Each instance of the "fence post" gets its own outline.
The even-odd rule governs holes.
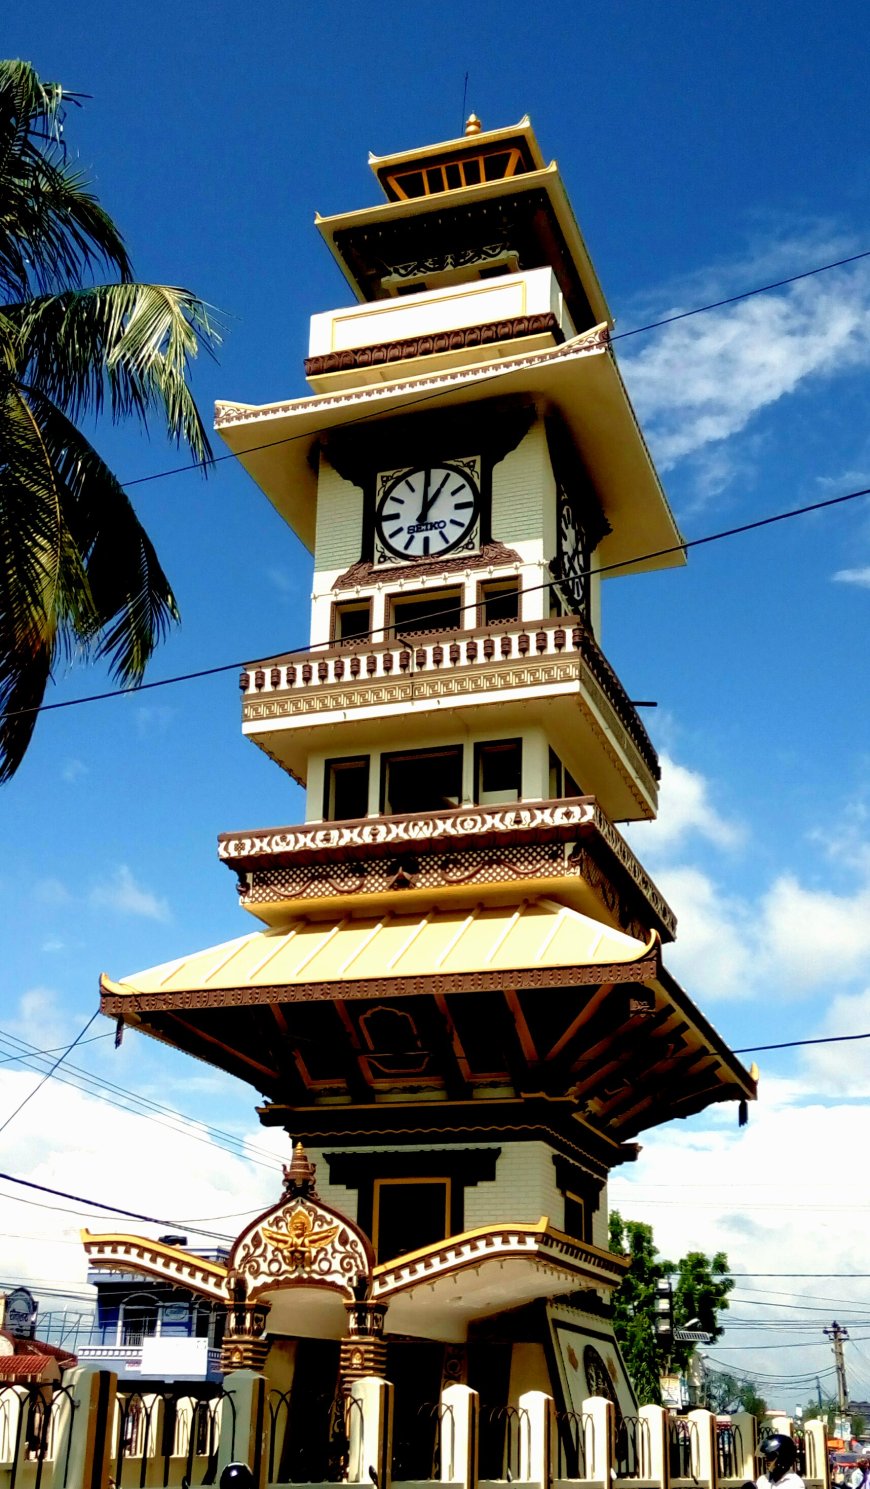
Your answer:
[[[245,1462],[252,1471],[254,1489],[264,1489],[266,1462],[265,1450],[266,1378],[253,1370],[241,1369],[224,1376],[223,1389],[231,1399],[222,1399],[217,1472],[217,1478],[230,1462]],[[191,1420],[191,1433],[195,1428],[195,1422]]]
[[[745,1481],[754,1480],[759,1476],[756,1461],[757,1431],[757,1421],[753,1413],[741,1412],[732,1414],[731,1419],[735,1445],[735,1449],[740,1448],[735,1474]]]
[[[150,1393],[145,1399],[147,1410],[146,1417],[148,1438],[147,1443],[146,1486],[162,1486],[163,1474],[162,1450],[164,1433],[165,1411],[165,1400],[162,1396]]]
[[[694,1424],[697,1435],[698,1453],[698,1461],[693,1470],[700,1484],[707,1484],[712,1489],[716,1489],[718,1461],[716,1433],[716,1419],[714,1414],[704,1409],[696,1409],[688,1413],[688,1421]]]
[[[519,1397],[520,1419],[519,1423],[520,1437],[519,1476],[521,1481],[538,1484],[543,1489],[548,1489],[551,1481],[551,1427],[553,1404],[551,1396],[539,1391],[529,1391]],[[525,1412],[525,1425],[522,1417]]]
[[[380,1377],[368,1376],[351,1381],[348,1424],[349,1449],[348,1482],[368,1485],[373,1483],[381,1489],[389,1489],[392,1471],[392,1439],[393,1385]]]
[[[116,1413],[117,1374],[84,1366],[71,1371],[68,1381],[76,1406],[71,1420],[68,1484],[85,1486],[89,1489],[107,1489],[114,1462],[113,1432]]]
[[[806,1477],[821,1482],[825,1489],[829,1489],[830,1481],[830,1468],[827,1443],[827,1427],[824,1421],[817,1419],[810,1419],[804,1423],[806,1462]]]
[[[642,1479],[653,1480],[664,1489],[668,1489],[669,1467],[668,1413],[662,1407],[651,1404],[640,1406],[638,1414],[640,1426],[639,1457],[639,1474]]]
[[[609,1488],[614,1476],[614,1405],[606,1398],[592,1397],[582,1401],[582,1413],[590,1419],[592,1431],[592,1461],[587,1463],[587,1477],[603,1482]]]
[[[468,1386],[454,1382],[443,1390],[441,1400],[442,1413],[440,1426],[441,1448],[440,1478],[442,1483],[458,1484],[464,1489],[476,1489],[478,1474],[479,1394]]]

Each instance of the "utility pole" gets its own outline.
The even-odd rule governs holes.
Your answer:
[[[848,1331],[835,1320],[830,1327],[824,1328],[823,1333],[831,1339],[835,1363],[837,1383],[837,1391],[839,1420],[835,1428],[836,1434],[847,1438],[851,1433],[851,1427],[846,1418],[848,1407],[848,1391],[845,1366],[843,1344],[849,1338]]]

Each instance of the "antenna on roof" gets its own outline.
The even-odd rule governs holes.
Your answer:
[[[469,74],[466,70],[464,77],[463,98],[462,102],[461,121],[460,134],[465,127],[467,97]]]

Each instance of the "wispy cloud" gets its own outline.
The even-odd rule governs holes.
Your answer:
[[[121,914],[141,917],[165,922],[171,918],[168,902],[137,882],[128,865],[120,865],[114,874],[93,886],[88,896],[90,905],[95,908],[108,909]]]
[[[176,709],[164,703],[138,706],[135,715],[136,730],[140,737],[156,734],[165,734],[175,716]]]
[[[810,380],[832,375],[870,362],[870,267],[862,263],[733,305],[727,309],[673,324],[644,339],[644,346],[627,343],[620,360],[658,463],[666,470],[684,459],[706,451],[711,485],[721,487],[728,474],[722,443],[746,429],[754,417]],[[763,270],[744,270],[746,284],[764,277]],[[663,313],[676,313],[688,306],[678,303]],[[719,283],[719,292],[726,295],[732,285]],[[812,245],[805,245],[801,259],[814,252]],[[718,461],[709,459],[718,450]]]
[[[269,567],[266,571],[266,576],[275,590],[283,596],[289,597],[298,593],[298,585],[286,570],[275,567]]]
[[[723,816],[712,803],[710,784],[702,774],[682,765],[666,752],[660,756],[661,774],[658,819],[653,823],[635,823],[629,832],[640,852],[653,855],[671,854],[693,836],[703,838],[718,848],[732,850],[744,841],[744,830],[740,824]]]
[[[88,768],[80,759],[74,758],[67,760],[61,770],[61,777],[64,782],[73,783],[88,773]]]
[[[870,565],[857,568],[846,568],[835,572],[832,577],[834,581],[853,585],[865,588],[870,588]]]

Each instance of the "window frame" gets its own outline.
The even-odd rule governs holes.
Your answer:
[[[355,600],[336,601],[332,603],[330,625],[330,644],[342,647],[368,645],[372,642],[373,610],[372,597]],[[345,638],[340,635],[340,618],[344,613],[366,611],[369,623],[366,632],[359,636]]]
[[[464,744],[459,744],[381,752],[380,760],[379,811],[381,815],[409,815],[395,809],[388,800],[388,779],[390,766],[394,760],[426,759],[436,756],[456,755],[458,759],[458,779],[457,807],[462,805],[465,761]],[[419,808],[420,811],[450,810],[446,807],[442,808]]]
[[[478,626],[488,628],[521,623],[522,617],[522,592],[518,575],[509,575],[502,579],[489,578],[478,583],[477,589],[476,612]],[[486,614],[487,600],[497,593],[504,593],[510,590],[516,593],[516,617],[488,619]]]
[[[380,1237],[380,1198],[382,1189],[424,1185],[443,1185],[445,1205],[444,1210],[444,1235],[439,1239],[443,1242],[451,1237],[452,1177],[446,1174],[430,1175],[387,1176],[374,1179],[372,1191],[372,1243],[376,1256],[381,1260],[379,1247]],[[431,1245],[439,1244],[438,1240],[424,1244]]]
[[[523,740],[521,736],[500,739],[477,741],[474,745],[473,770],[474,804],[479,806],[500,805],[509,805],[522,800],[523,773]],[[502,750],[506,752],[509,747],[515,747],[518,755],[519,777],[516,796],[495,800],[492,792],[486,794],[485,800],[482,785],[482,769],[484,753],[489,750],[494,751]]]
[[[365,766],[365,810],[360,816],[367,817],[371,786],[371,771],[372,761],[370,753],[357,755],[329,758],[324,761],[323,780],[322,821],[327,822],[334,822],[362,820],[355,816],[338,817],[330,814],[330,796],[333,785],[333,772],[335,767]]]
[[[384,632],[387,640],[399,644],[403,635],[412,638],[458,633],[463,630],[464,607],[466,602],[464,586],[460,583],[456,585],[445,585],[443,589],[432,587],[410,592],[398,590],[385,596]],[[422,600],[430,600],[436,605],[440,599],[444,604],[456,598],[459,615],[459,625],[428,626],[416,628],[412,626],[402,627],[400,636],[396,618],[396,606]]]

